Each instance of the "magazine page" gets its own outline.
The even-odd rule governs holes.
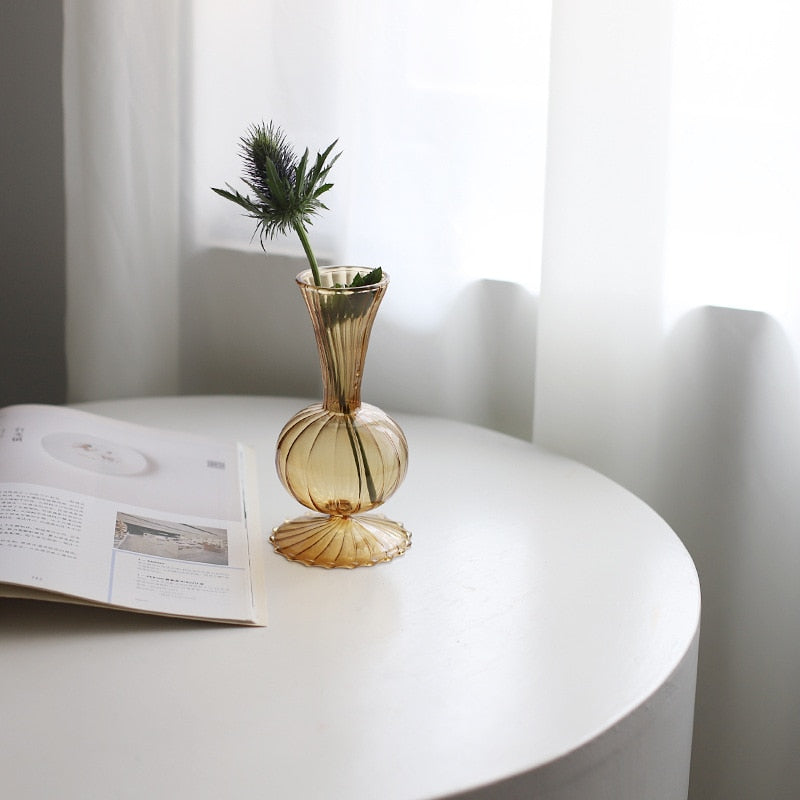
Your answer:
[[[120,422],[71,408],[31,405],[0,409],[0,582],[73,596],[90,602],[155,613],[265,625],[262,552],[252,451],[242,446]]]

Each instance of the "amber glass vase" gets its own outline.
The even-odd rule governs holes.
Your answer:
[[[271,539],[275,550],[291,560],[326,567],[351,567],[372,565],[401,555],[410,545],[410,535],[402,525],[381,515],[365,513],[381,505],[394,493],[406,475],[408,452],[406,439],[398,424],[378,408],[361,402],[361,385],[371,328],[390,279],[386,274],[378,284],[343,289],[361,270],[354,267],[332,267],[321,269],[321,286],[314,285],[310,269],[297,276],[297,282],[310,314],[319,354],[323,383],[323,400],[298,412],[283,428],[277,443],[276,467],[283,485],[302,504],[316,513],[285,522],[274,530]]]

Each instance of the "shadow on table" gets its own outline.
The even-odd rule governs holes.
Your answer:
[[[0,639],[5,645],[16,640],[29,639],[35,637],[118,633],[167,631],[176,632],[183,630],[191,632],[211,626],[228,628],[233,626],[223,623],[183,619],[133,612],[117,609],[56,602],[10,598],[0,598]]]

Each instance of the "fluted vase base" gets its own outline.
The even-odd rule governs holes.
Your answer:
[[[311,514],[287,521],[275,528],[270,539],[276,552],[291,560],[312,566],[350,568],[373,565],[391,560],[403,554],[411,545],[411,535],[401,524],[379,515],[329,516]]]

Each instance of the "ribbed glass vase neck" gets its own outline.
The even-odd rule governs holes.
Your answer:
[[[321,270],[322,286],[313,285],[310,270],[300,274],[297,281],[311,318],[319,354],[323,385],[323,407],[330,412],[348,414],[360,407],[363,372],[372,326],[379,306],[388,285],[388,275],[378,284],[354,288],[341,288],[351,281],[354,275],[365,270],[349,267],[332,267]]]

